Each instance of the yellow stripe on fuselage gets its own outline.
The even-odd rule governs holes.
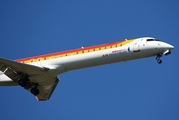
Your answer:
[[[32,57],[30,58],[26,58],[18,60],[16,61],[19,62],[27,64],[35,62],[38,62],[44,60],[42,61],[49,60],[59,58],[67,57],[70,56],[74,55],[83,54],[94,52],[100,51],[108,49],[116,48],[124,46],[132,42],[133,41],[135,40],[126,40],[124,41],[112,43],[101,45],[95,46],[84,48],[73,50],[72,50],[61,52],[50,54],[39,56]]]

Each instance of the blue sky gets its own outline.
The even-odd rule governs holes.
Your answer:
[[[178,60],[179,56],[178,52],[179,16],[179,1],[175,0],[119,0],[93,0],[89,1],[79,0],[55,0],[47,1],[41,0],[37,1],[33,0],[29,1],[20,0],[16,1],[12,0],[0,0],[0,38],[1,42],[0,53],[1,57],[14,60],[21,58],[50,53],[94,45],[113,42],[122,40],[147,36],[155,37],[175,46],[172,54],[166,57],[162,57],[163,62],[160,66],[156,63],[155,57],[113,64],[73,71],[58,76],[61,80],[49,101],[41,102],[37,102],[33,95],[20,87],[0,87],[1,118],[4,120],[10,120],[14,119],[23,120],[41,119],[46,120],[93,120],[132,120],[170,120],[179,120],[179,87]]]

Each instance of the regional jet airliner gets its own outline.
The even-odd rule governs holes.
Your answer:
[[[15,61],[3,58],[0,58],[0,86],[14,86],[18,85],[24,88],[30,92],[40,101],[49,99],[56,87],[59,81],[57,77],[58,75],[69,71],[74,70],[90,67],[107,64],[131,60],[149,57],[156,56],[156,60],[159,64],[163,63],[161,59],[162,55],[169,55],[174,46],[151,37],[145,37],[141,38],[120,41],[111,43],[88,47],[84,47],[77,49],[60,52],[38,56],[20,59]]]

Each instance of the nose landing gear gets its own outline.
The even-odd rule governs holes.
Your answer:
[[[162,54],[158,54],[160,55],[157,55],[156,59],[159,64],[163,63],[162,62],[162,60],[160,59],[162,56]]]
[[[159,59],[156,61],[160,64],[163,62],[161,61],[163,60]]]

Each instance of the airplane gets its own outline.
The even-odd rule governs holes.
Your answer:
[[[57,77],[58,75],[69,71],[96,66],[113,63],[132,60],[137,59],[155,56],[158,63],[161,64],[162,62],[161,57],[164,55],[169,55],[174,48],[174,46],[164,42],[152,37],[141,37],[143,38],[130,39],[130,40],[124,39],[126,40],[111,43],[88,47],[82,47],[78,49],[70,50],[49,54],[32,57],[20,59],[15,61],[6,59],[4,58],[0,58],[0,86],[17,86],[19,85],[24,88],[30,92],[35,96],[38,101],[44,101],[50,99],[51,96],[57,85],[60,80]]]

